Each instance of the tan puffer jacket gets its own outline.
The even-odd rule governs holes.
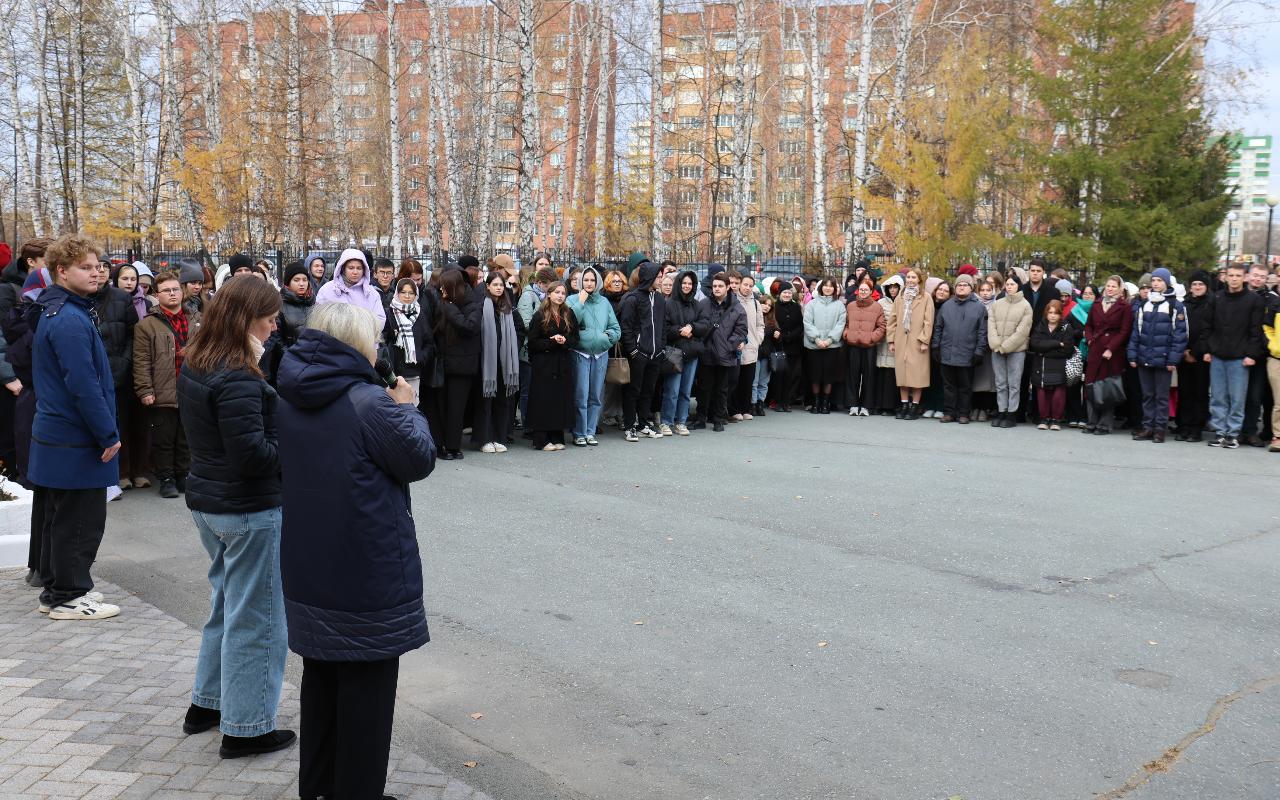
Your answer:
[[[1033,316],[1032,308],[1020,292],[1006,295],[992,302],[988,309],[988,346],[992,352],[1005,354],[1027,351]]]

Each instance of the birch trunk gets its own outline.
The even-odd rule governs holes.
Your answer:
[[[441,18],[447,18],[447,8],[438,5],[431,10],[432,22],[429,45],[432,71],[436,76],[432,86],[437,106],[442,110],[442,117],[447,120],[452,118],[454,107],[452,63]],[[457,158],[456,132],[458,125],[442,124],[446,185],[448,193],[449,225],[449,250],[469,249],[470,232],[463,229],[459,175],[460,167]]]
[[[390,236],[394,259],[398,262],[403,256],[406,229],[402,199],[401,141],[399,107],[399,48],[396,10],[398,6],[397,0],[388,0],[386,7],[387,33],[387,66],[389,105],[389,134],[388,138],[390,175],[391,227]]]
[[[288,201],[289,239],[294,242],[303,242],[308,240],[303,207],[306,188],[302,181],[301,86],[301,49],[299,39],[299,4],[295,1],[289,6],[287,20],[289,41],[286,46],[289,52],[286,95],[286,181]]]
[[[811,123],[813,130],[813,172],[812,227],[816,234],[816,243],[824,264],[829,263],[830,251],[827,226],[828,222],[826,200],[826,121],[823,99],[823,75],[821,63],[821,54],[824,42],[819,28],[816,1],[809,0],[807,4],[807,42],[808,50],[807,69],[809,84]]]
[[[748,48],[748,15],[745,0],[735,0],[734,8],[735,18],[734,31],[736,52],[738,56],[736,75],[734,82],[734,136],[732,152],[734,160],[732,196],[732,216],[729,234],[733,246],[728,251],[731,258],[738,253],[745,255],[742,246],[741,235],[745,225],[747,190],[749,178],[751,125],[753,116],[747,102],[748,80],[755,84],[754,54],[759,48]],[[718,145],[716,151],[716,163],[719,164]]]
[[[898,17],[894,40],[894,76],[892,94],[886,116],[887,128],[890,132],[894,149],[903,148],[903,134],[905,130],[905,115],[902,110],[905,104],[908,84],[909,53],[913,35],[914,18],[918,0],[902,0],[897,9]],[[905,186],[897,185],[894,191],[895,206],[900,207],[906,202]]]
[[[499,33],[498,23],[499,19],[498,8],[490,10],[491,21],[487,31],[483,49],[489,62],[485,80],[485,101],[486,127],[482,175],[479,244],[491,252],[493,248],[492,224],[493,220],[493,193],[495,177],[495,157],[497,145],[497,112],[499,76],[499,63],[497,57]]]
[[[31,154],[28,146],[25,116],[22,112],[23,105],[20,100],[18,83],[19,69],[16,48],[6,48],[12,73],[10,88],[11,100],[13,108],[13,124],[15,125],[18,151],[19,171],[24,172],[33,179],[37,171],[31,162]],[[21,180],[19,176],[15,176],[20,193],[19,202],[26,208],[30,210],[34,236],[41,237],[46,235],[42,194],[36,191],[33,180]],[[16,228],[14,234],[15,242],[20,238]],[[11,28],[16,28],[16,14]]]
[[[330,90],[329,106],[328,110],[333,150],[338,176],[338,190],[328,192],[328,200],[339,221],[333,228],[345,236],[348,244],[355,244],[354,227],[350,216],[349,192],[351,184],[351,165],[347,129],[342,100],[342,91],[344,83],[342,66],[340,58],[336,21],[336,0],[327,0],[324,9]]]
[[[611,166],[607,163],[607,142],[608,122],[612,117],[611,99],[609,85],[613,67],[612,61],[614,40],[611,27],[603,23],[599,39],[600,45],[596,108],[595,175],[595,193],[594,200],[595,210],[593,231],[596,254],[603,253],[605,249],[603,220],[608,189],[607,176]]]
[[[166,144],[166,151],[176,159],[181,157],[183,146],[180,124],[181,119],[175,66],[173,56],[176,50],[173,40],[174,32],[173,10],[169,0],[155,0],[155,8],[160,31],[161,113],[161,138]],[[190,243],[194,247],[202,246],[204,236],[194,200],[185,188],[178,186],[176,192],[179,205],[185,214],[185,222]],[[161,169],[162,161],[157,163],[157,171]]]
[[[535,9],[534,0],[518,0],[517,38],[516,45],[518,53],[521,150],[518,177],[519,210],[518,233],[518,246],[522,259],[532,260],[535,229],[535,206],[537,193],[538,175],[536,128],[537,111],[534,79]]]
[[[264,218],[263,195],[266,181],[258,156],[263,146],[261,131],[261,101],[259,90],[261,79],[260,56],[256,30],[256,3],[250,2],[245,9],[249,80],[249,106],[248,115],[250,134],[249,170],[252,184],[249,194],[249,223],[247,233],[250,250],[264,239]]]
[[[588,22],[589,26],[586,51],[581,55],[577,99],[578,105],[577,126],[575,132],[575,153],[570,202],[574,212],[568,216],[565,234],[567,248],[571,253],[578,250],[577,216],[585,206],[586,195],[585,186],[586,151],[592,101],[588,94],[588,84],[593,56],[600,37],[600,5],[597,1],[593,6]]]
[[[864,256],[866,249],[866,239],[865,190],[867,181],[868,165],[867,151],[868,147],[867,115],[871,97],[871,72],[872,44],[875,19],[874,8],[868,3],[862,7],[861,38],[859,49],[859,66],[857,90],[858,110],[855,121],[850,230],[845,240],[845,263],[849,267]]]
[[[569,184],[568,142],[567,137],[555,145],[561,154],[561,163],[557,175],[557,186],[556,207],[552,228],[557,248],[565,248],[565,237],[566,203]],[[575,48],[577,36],[577,5],[569,5],[568,43],[565,52],[567,57],[565,73],[567,78],[572,67],[572,57],[577,52]],[[567,134],[568,116],[568,102],[574,88],[571,82],[566,79],[565,114],[565,125]],[[580,99],[584,88],[579,85],[577,93]]]
[[[663,90],[662,74],[663,60],[663,22],[665,10],[664,0],[653,0],[651,48],[650,59],[650,112],[651,196],[654,216],[650,235],[652,252],[655,260],[667,258],[667,250],[665,242],[665,183],[666,173],[663,153],[665,129],[662,104]]]

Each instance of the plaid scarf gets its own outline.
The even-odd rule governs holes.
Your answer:
[[[173,332],[175,339],[175,369],[179,374],[184,358],[184,352],[189,332],[189,321],[184,309],[180,308],[177,314],[171,313],[161,306],[160,310],[165,321]]]

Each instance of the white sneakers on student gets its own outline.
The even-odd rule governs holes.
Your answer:
[[[51,620],[85,620],[104,619],[117,616],[120,612],[119,606],[102,602],[102,595],[96,592],[92,592],[86,595],[64,604],[53,607],[47,612]],[[92,595],[96,595],[98,599],[93,599]]]

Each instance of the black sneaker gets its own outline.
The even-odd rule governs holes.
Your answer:
[[[1216,435],[1208,442],[1208,446],[1213,447],[1223,447],[1227,441],[1227,437],[1220,435]]]
[[[713,432],[723,432],[725,429],[725,424],[717,420],[713,425]]]
[[[1225,449],[1235,449],[1239,448],[1240,444],[1238,439],[1234,437],[1226,437],[1222,445],[1221,446]]]
[[[220,711],[215,709],[209,709],[191,704],[186,713],[183,725],[183,732],[189,735],[193,735],[207,731],[218,726],[220,722]]]
[[[259,736],[249,737],[240,737],[224,735],[218,754],[224,759],[230,759],[274,752],[287,748],[296,742],[296,734],[290,730],[276,730]]]
[[[639,437],[635,428],[628,428],[625,432],[624,439],[628,442],[639,442]]]
[[[181,476],[175,476],[174,481],[176,487],[179,493],[185,493],[186,489],[186,475]]]
[[[167,499],[174,499],[179,497],[179,493],[175,481],[171,478],[161,479],[159,491],[159,497]]]

